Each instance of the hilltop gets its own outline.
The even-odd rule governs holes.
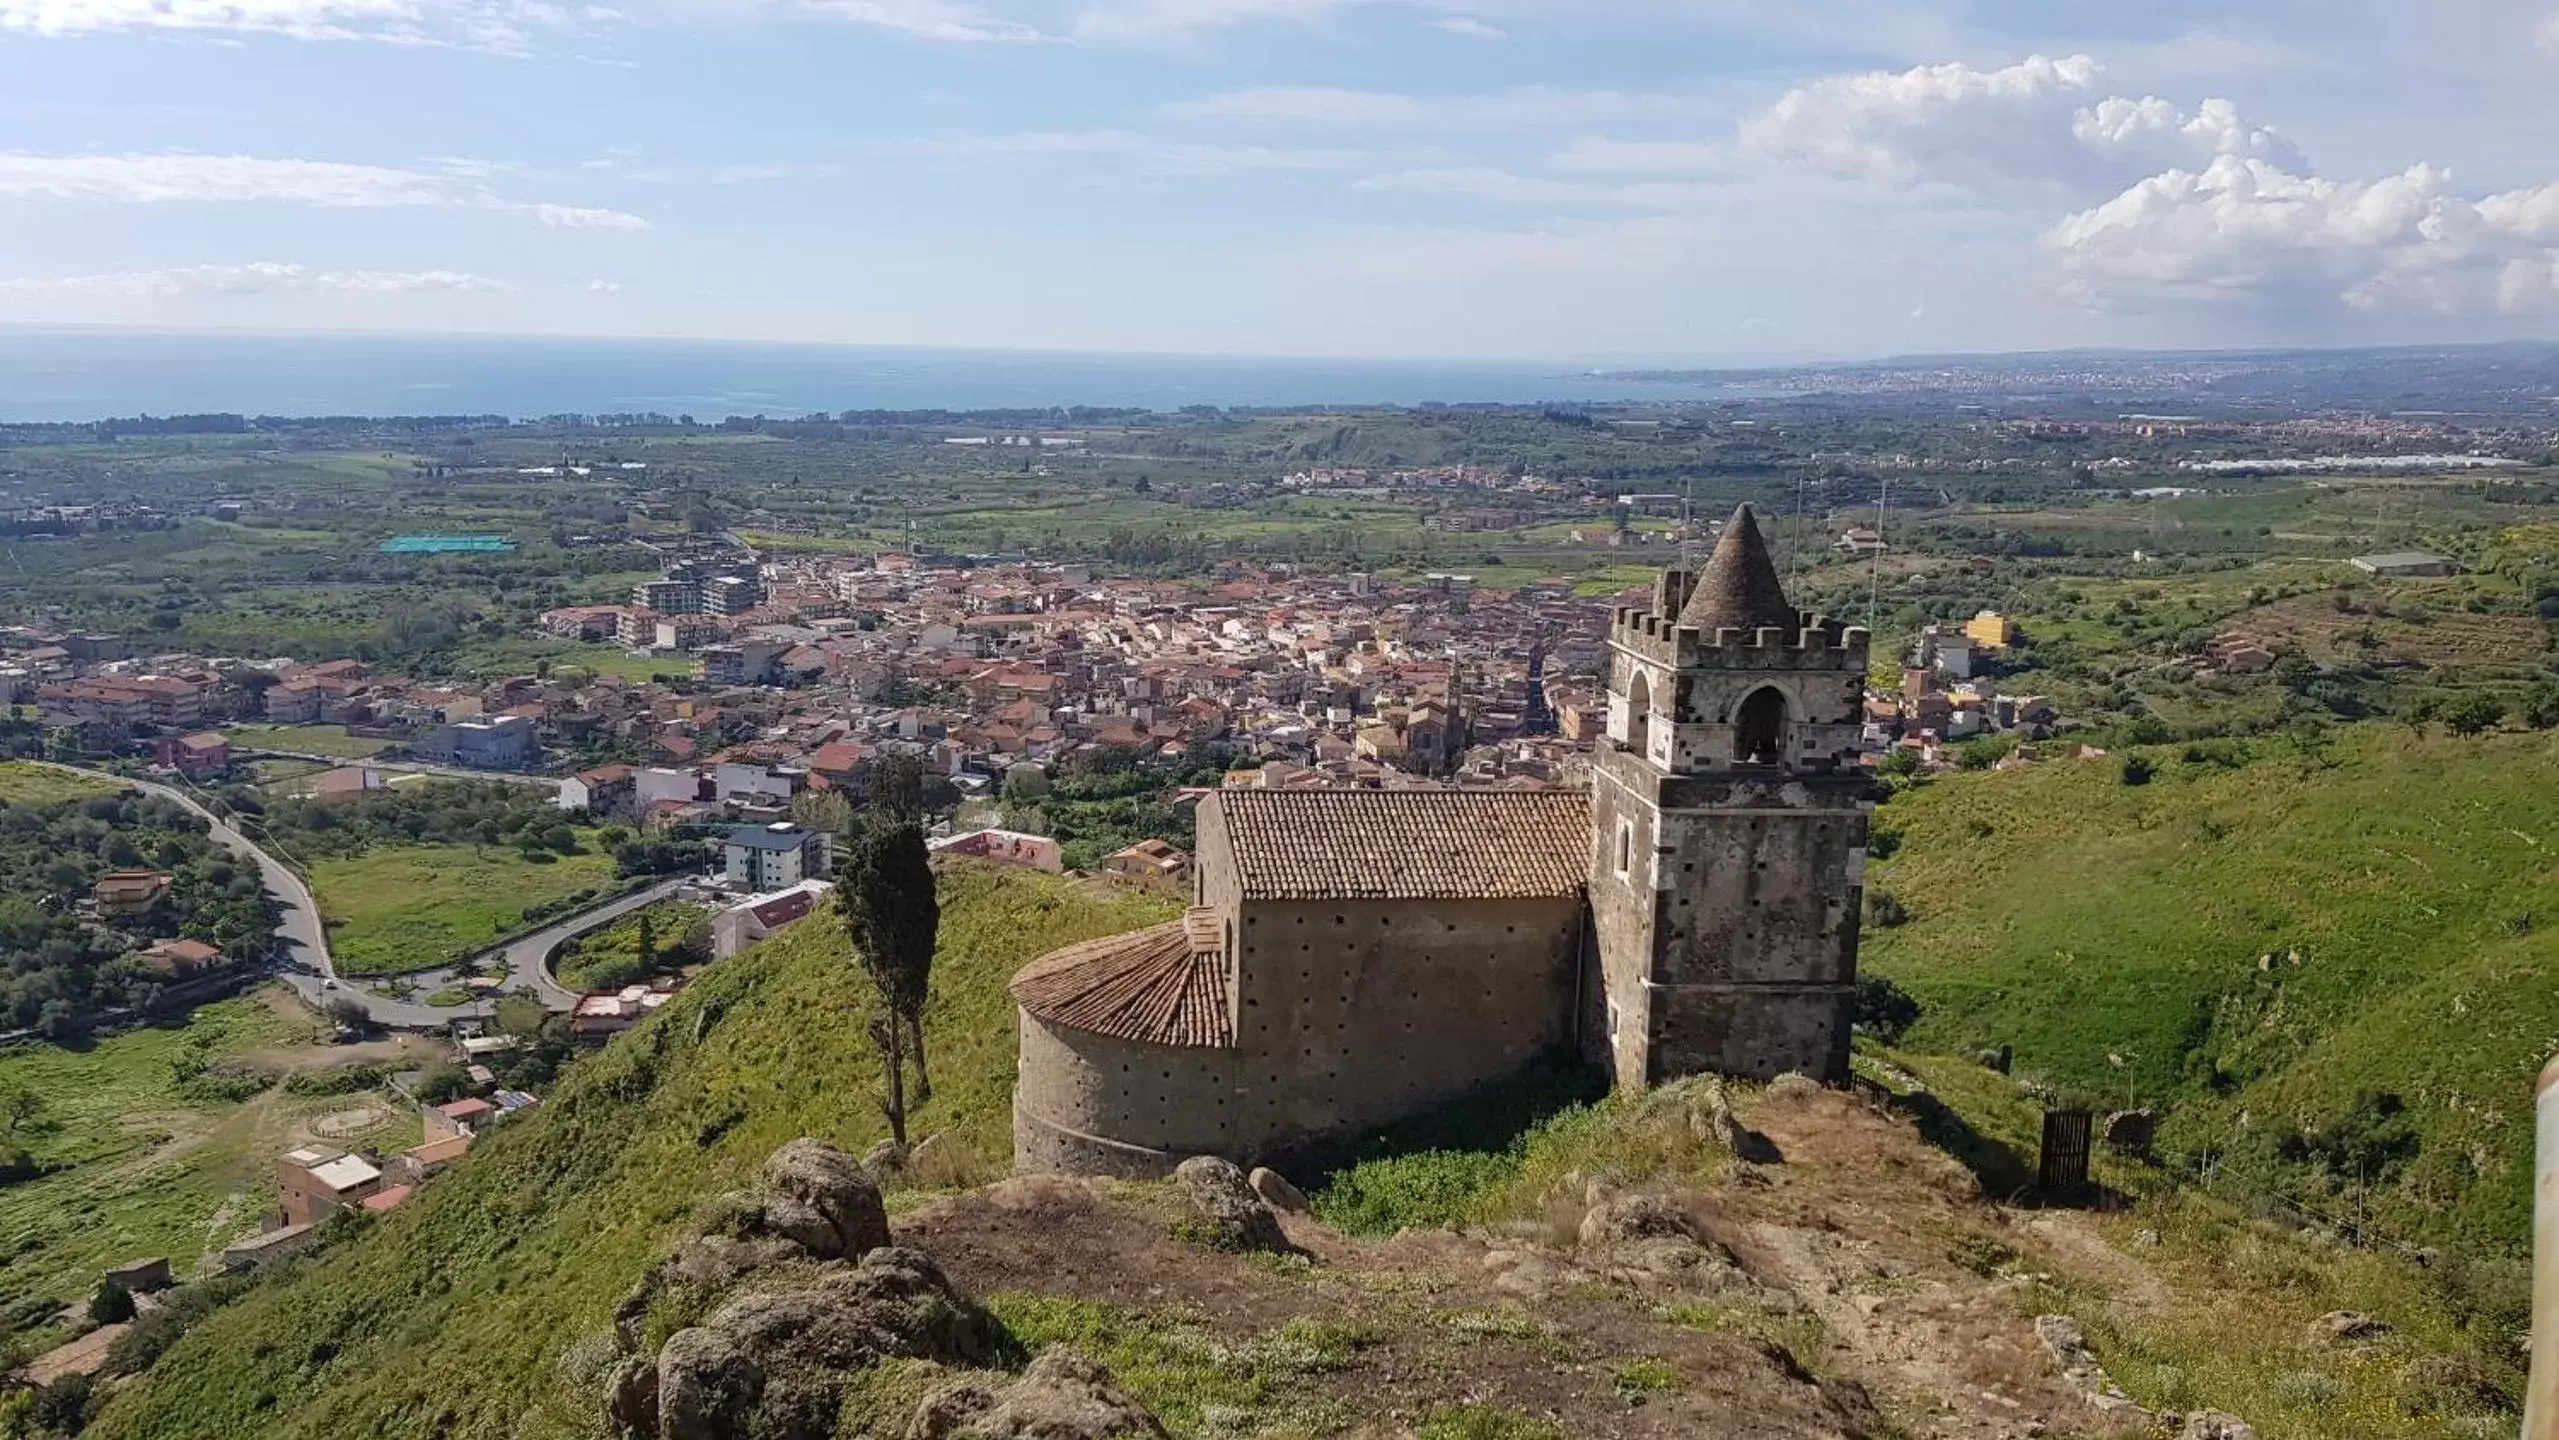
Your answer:
[[[1296,1255],[1233,1255],[1205,1245],[1172,1187],[1032,1178],[987,1183],[1007,1155],[1014,1030],[1004,984],[1016,964],[1046,948],[1161,917],[1170,903],[1087,882],[962,864],[948,869],[933,1040],[939,1089],[917,1123],[973,1153],[890,1195],[890,1225],[987,1310],[998,1343],[974,1362],[1009,1368],[1061,1346],[1097,1359],[1176,1436],[1410,1436],[1425,1440],[1546,1440],[1737,1433],[1805,1440],[2151,1435],[2206,1407],[2248,1415],[2270,1435],[2327,1440],[2451,1440],[2503,1424],[2517,1378],[2504,1322],[2448,1302],[2418,1269],[2384,1255],[2327,1248],[2183,1190],[2154,1168],[2105,1158],[2101,1175],[2122,1208],[2103,1217],[2001,1204],[2031,1163],[2034,1101],[1975,1065],[1867,1047],[1851,1091],[1687,1083],[1642,1098],[1580,1103],[1532,1084],[1447,1130],[1386,1137],[1286,1222]],[[780,1148],[806,1133],[857,1153],[879,1135],[861,994],[833,928],[813,922],[717,967],[655,1018],[572,1069],[552,1099],[388,1217],[355,1223],[318,1260],[273,1275],[201,1324],[106,1405],[89,1433],[103,1437],[597,1437],[616,1306]],[[893,1434],[951,1371],[890,1360],[850,1385],[836,1434]],[[2320,1328],[2334,1311],[2372,1315],[2380,1328],[2347,1344]]]
[[[2546,982],[2559,952],[2559,741],[2544,733],[2428,738],[2397,726],[2363,726],[2309,756],[2287,743],[2212,742],[2139,751],[2156,769],[2147,784],[2126,784],[2125,756],[1943,778],[1893,800],[1878,813],[1880,862],[1868,877],[1879,915],[1907,911],[1906,923],[1868,929],[1867,969],[1903,982],[1926,1006],[1909,1044],[1954,1054],[2012,1046],[2017,1069],[2112,1107],[2167,1106],[2166,1145],[2243,1194],[2273,1190],[2338,1225],[2369,1217],[2409,1241],[2517,1251],[2529,1235],[2533,1076],[2559,1045],[2559,993]]]

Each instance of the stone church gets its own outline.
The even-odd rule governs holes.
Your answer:
[[[1357,1134],[1433,1109],[1571,1047],[1630,1089],[1707,1071],[1761,1079],[1792,1070],[1834,1081],[1847,1073],[1868,817],[1858,745],[1868,632],[1792,608],[1748,506],[1729,523],[1706,569],[1660,575],[1650,606],[1613,615],[1609,716],[1589,791],[1223,791],[1199,815],[1195,905],[1182,920],[1073,947],[1031,963],[1012,982],[1021,1017],[1015,1159],[1022,1170],[1153,1176],[1198,1153],[1251,1162]]]

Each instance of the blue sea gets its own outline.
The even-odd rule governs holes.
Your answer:
[[[1699,387],[1632,382],[1580,367],[1510,363],[1269,359],[638,340],[165,332],[0,326],[0,422],[80,421],[119,416],[224,413],[283,416],[664,413],[710,421],[734,415],[792,416],[860,409],[988,409],[1087,405],[1155,409],[1447,403],[1523,404],[1702,398]]]

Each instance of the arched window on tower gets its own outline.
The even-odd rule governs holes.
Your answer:
[[[1634,674],[1628,693],[1627,748],[1638,754],[1649,754],[1649,728],[1651,716],[1651,692],[1648,676],[1639,668]]]
[[[1789,716],[1787,701],[1783,693],[1774,687],[1763,687],[1747,697],[1735,713],[1734,724],[1735,744],[1734,755],[1737,763],[1766,764],[1780,763],[1784,759],[1783,748]]]

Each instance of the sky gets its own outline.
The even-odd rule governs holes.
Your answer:
[[[1094,0],[0,0],[0,323],[642,336],[1170,353],[1701,362],[2061,347],[2369,344],[2559,335],[2559,0]]]

